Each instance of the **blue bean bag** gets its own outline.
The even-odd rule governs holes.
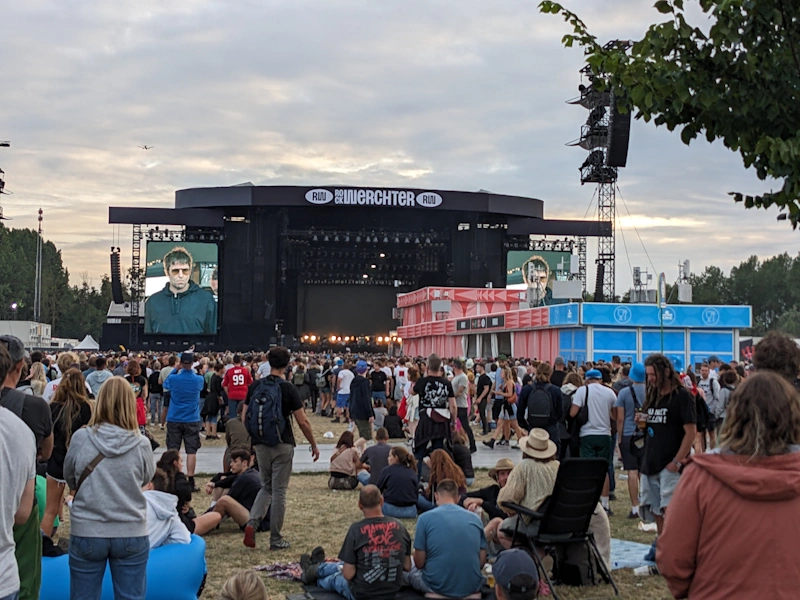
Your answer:
[[[200,536],[192,535],[191,544],[171,544],[152,549],[149,556],[147,571],[147,600],[197,600],[197,593],[204,581],[206,570],[205,552],[206,544]],[[40,600],[69,600],[70,586],[69,557],[65,555],[57,558],[42,558],[42,580]],[[102,600],[114,600],[113,587],[108,566],[103,581]]]

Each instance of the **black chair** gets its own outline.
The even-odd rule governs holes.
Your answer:
[[[559,574],[559,561],[557,549],[568,544],[581,543],[587,545],[589,556],[589,577],[595,582],[593,563],[598,565],[602,578],[613,586],[615,595],[619,597],[619,590],[598,550],[593,534],[589,530],[590,522],[600,498],[608,470],[608,461],[598,458],[587,459],[571,458],[561,462],[552,494],[545,501],[538,512],[510,502],[502,502],[501,506],[540,523],[537,534],[529,537],[525,531],[519,531],[520,524],[518,519],[513,538],[524,537],[539,570],[552,590],[554,600],[558,600],[558,595],[538,553],[537,548],[554,559],[554,574]]]

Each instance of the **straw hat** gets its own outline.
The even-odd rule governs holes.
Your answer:
[[[490,469],[489,473],[489,477],[497,482],[497,473],[500,471],[510,471],[514,469],[514,464],[511,459],[507,458],[501,458],[496,464],[494,468]]]
[[[524,455],[539,459],[548,459],[553,457],[557,451],[556,445],[550,440],[550,436],[546,430],[539,428],[535,428],[530,431],[529,435],[519,440],[519,445]]]

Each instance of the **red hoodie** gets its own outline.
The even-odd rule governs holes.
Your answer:
[[[800,452],[785,455],[754,459],[735,455],[715,454],[696,455],[689,461],[665,515],[664,530],[657,543],[657,564],[674,597],[708,600],[741,598],[796,599],[800,596],[800,564],[797,554],[800,537]]]

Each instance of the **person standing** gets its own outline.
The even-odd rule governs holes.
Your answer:
[[[657,565],[675,598],[700,598],[714,600],[743,598],[794,599],[800,584],[800,567],[796,559],[797,540],[800,536],[800,521],[796,518],[800,508],[800,405],[793,385],[775,373],[759,372],[744,380],[733,394],[720,432],[718,453],[694,454],[687,462],[665,518],[663,532],[658,540]]]
[[[249,388],[253,381],[249,368],[242,367],[241,360],[241,355],[237,354],[233,358],[233,362],[234,366],[225,372],[223,382],[223,387],[228,399],[228,418],[231,419],[237,415],[237,410],[238,404],[246,399]]]
[[[90,373],[86,376],[86,384],[90,387],[93,397],[97,398],[101,386],[106,380],[113,376],[111,372],[106,368],[107,362],[106,358],[103,356],[98,356],[95,360],[95,370]]]
[[[419,395],[419,423],[415,431],[414,446],[414,455],[420,470],[423,459],[436,449],[444,448],[445,442],[451,440],[451,434],[457,415],[457,411],[453,389],[451,384],[443,375],[441,358],[435,354],[431,354],[428,358],[426,376],[419,379],[414,386],[414,392]]]
[[[469,450],[472,454],[477,451],[474,437],[469,420],[469,404],[468,399],[469,381],[467,376],[464,371],[464,363],[459,359],[453,360],[454,376],[451,383],[454,392],[457,410],[457,417],[461,424],[468,438],[469,444]]]
[[[700,371],[700,376],[697,382],[697,388],[702,390],[704,400],[708,409],[708,417],[706,423],[706,430],[708,434],[709,442],[709,447],[713,450],[716,446],[716,428],[718,424],[714,413],[712,409],[718,405],[720,392],[719,376],[715,377],[711,376],[711,369],[707,363],[702,363]]]
[[[580,458],[604,458],[609,464],[613,464],[613,439],[611,433],[611,419],[616,420],[616,394],[608,387],[602,384],[602,373],[596,369],[591,369],[585,373],[586,384],[574,393],[570,415],[574,418],[578,416],[582,408],[586,407],[586,420],[580,429]],[[607,475],[603,488],[601,499],[602,506],[610,515],[609,498],[610,481]]]
[[[350,403],[350,413],[358,432],[358,440],[355,446],[364,448],[367,442],[372,440],[372,431],[375,415],[372,403],[371,396],[370,382],[364,376],[369,367],[366,361],[359,360],[356,365],[356,375],[351,384]]]
[[[0,597],[4,600],[15,600],[20,597],[22,580],[16,556],[18,552],[15,527],[23,527],[30,521],[32,514],[37,513],[35,522],[38,526],[38,511],[34,509],[37,445],[35,435],[15,413],[4,407],[0,407],[0,479],[3,483],[0,487]],[[0,343],[0,376],[12,370],[14,365],[10,354],[5,344]],[[39,558],[41,561],[41,536],[39,536]],[[38,581],[35,596],[38,600]],[[26,598],[34,598],[30,593]]]
[[[644,455],[641,468],[641,507],[645,507],[655,518],[659,535],[663,531],[665,511],[677,486],[681,471],[690,453],[696,432],[696,409],[694,399],[681,382],[678,374],[669,359],[661,354],[652,354],[644,361],[648,386],[643,412],[636,421],[645,420],[646,428]]]
[[[295,442],[291,421],[292,415],[311,446],[312,457],[315,462],[319,459],[319,450],[295,386],[286,380],[285,375],[290,358],[290,352],[284,347],[277,346],[270,349],[267,358],[271,368],[270,374],[253,383],[248,391],[242,417],[255,448],[262,484],[251,510],[250,517],[244,531],[244,546],[255,548],[255,534],[267,511],[271,509],[270,550],[286,550],[291,545],[282,535],[281,531],[285,516],[287,491],[292,470]]]
[[[194,481],[194,477],[196,465],[196,455],[201,445],[200,438],[200,431],[202,427],[200,394],[204,386],[204,378],[196,373],[193,368],[194,353],[185,352],[181,354],[180,363],[181,370],[168,376],[164,381],[163,389],[170,393],[170,402],[168,407],[166,444],[168,449],[180,450],[183,443],[187,457],[186,463],[187,469],[187,475],[193,491],[199,491]]]
[[[559,388],[564,384],[564,380],[566,376],[565,365],[564,359],[559,355],[554,361],[553,366],[553,372],[550,377],[550,383],[555,386]]]
[[[166,359],[166,365],[161,370],[159,374],[159,382],[162,386],[162,403],[160,429],[163,430],[166,422],[169,404],[170,394],[169,390],[164,389],[163,386],[164,382],[169,375],[176,371],[176,365],[178,362],[178,357],[171,355]]]
[[[617,431],[620,436],[619,448],[622,459],[623,467],[627,472],[628,478],[627,484],[631,503],[631,510],[627,518],[639,518],[639,475],[643,458],[644,440],[639,440],[640,446],[631,447],[631,441],[638,428],[635,416],[641,410],[646,397],[645,376],[645,369],[643,363],[635,363],[630,369],[628,376],[632,384],[621,389],[615,403],[617,410]]]
[[[139,432],[136,413],[136,400],[130,384],[120,377],[113,377],[102,386],[89,426],[74,432],[64,463],[64,477],[74,496],[70,511],[70,542],[69,546],[70,600],[95,600],[100,597],[106,565],[110,565],[115,597],[130,600],[145,600],[147,587],[146,574],[149,549],[147,518],[147,503],[142,490],[151,480],[155,471],[155,463],[149,440]]]
[[[350,417],[349,412],[350,386],[355,376],[351,369],[351,365],[349,359],[343,362],[337,359],[338,372],[335,377],[336,409],[336,417],[330,422],[337,423],[341,422],[341,418],[344,417],[345,421],[348,422]]]
[[[482,426],[482,434],[486,435],[490,433],[489,422],[487,411],[489,396],[492,389],[492,379],[486,374],[485,365],[481,362],[475,363],[475,369],[478,377],[476,383],[476,402],[478,411]]]
[[[523,424],[525,429],[530,431],[536,428],[545,429],[560,453],[561,445],[559,423],[563,419],[564,401],[560,386],[556,386],[551,383],[551,377],[554,373],[549,363],[543,362],[536,367],[535,377],[521,390],[518,408],[519,419]],[[530,375],[526,375],[526,379],[530,379]]]

